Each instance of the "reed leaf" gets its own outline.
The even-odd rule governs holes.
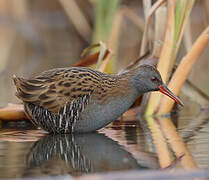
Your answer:
[[[95,13],[93,40],[93,43],[97,43],[100,41],[102,41],[108,44],[107,40],[109,40],[110,36],[113,26],[114,21],[117,13],[120,6],[120,0],[113,0],[115,1],[110,0],[106,0],[104,1],[100,0],[96,0],[94,5]],[[114,70],[114,66],[116,57],[114,55],[114,59],[113,59],[108,63],[106,71],[110,73],[112,73]],[[113,49],[114,52],[116,52],[117,48],[117,43],[116,43],[114,48]]]

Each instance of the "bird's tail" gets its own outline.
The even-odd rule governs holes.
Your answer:
[[[25,102],[31,102],[35,101],[37,97],[36,97],[38,89],[37,90],[37,86],[34,85],[29,83],[28,80],[27,80],[23,78],[18,77],[15,75],[14,74],[12,78],[13,80],[17,90],[16,92],[16,96],[20,99]]]

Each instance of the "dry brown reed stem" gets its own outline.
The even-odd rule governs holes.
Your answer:
[[[158,124],[153,118],[154,117],[147,117],[147,119],[148,125],[152,135],[153,142],[155,146],[155,148],[157,152],[158,157],[161,168],[165,168],[169,166],[172,162],[170,155],[170,154],[166,141]]]
[[[191,169],[198,168],[196,163],[190,152],[184,143],[182,138],[179,135],[175,127],[169,118],[160,118],[158,121],[160,125],[161,130],[172,148],[177,158],[183,155],[181,162],[182,166],[186,169]]]
[[[148,16],[149,16],[149,12],[152,6],[152,4],[151,0],[142,0],[144,15],[145,22],[147,22]],[[147,38],[150,39],[149,37],[150,35],[150,29],[151,29],[153,28],[149,28],[147,34]]]
[[[172,52],[172,45],[174,37],[175,21],[174,15],[175,9],[175,5],[176,1],[170,0],[168,2],[168,11],[167,9],[168,14],[167,21],[165,38],[163,47],[161,53],[157,68],[160,72],[163,80],[165,83],[167,80],[167,78],[170,60]],[[161,94],[159,93],[151,93],[147,108],[146,115],[149,115],[154,113],[154,110],[156,110],[160,100]]]
[[[203,51],[208,44],[209,42],[209,25],[205,30],[194,43],[191,49],[184,58],[183,58],[174,74],[169,84],[168,83],[168,87],[174,94],[178,95],[181,89],[191,70],[194,64],[197,60],[199,56],[203,53]],[[162,97],[161,104],[161,105],[159,109],[158,114],[164,114],[170,112],[173,106],[174,102],[172,100],[165,98],[167,97]]]
[[[23,105],[13,104],[9,104],[7,107],[0,109],[0,120],[19,120],[28,119],[24,111],[24,109]]]
[[[155,20],[154,37],[153,47],[152,56],[159,59],[160,55],[162,48],[165,34],[167,13],[167,7],[163,6],[162,6],[158,8],[155,13]]]
[[[60,3],[63,7],[71,21],[74,25],[77,30],[82,37],[84,39],[88,42],[90,39],[91,32],[91,28],[85,16],[77,4],[78,3],[74,0],[69,0],[71,1],[65,0],[60,0]]]
[[[148,40],[148,30],[150,25],[151,19],[153,15],[156,10],[157,9],[162,5],[164,4],[166,0],[158,0],[151,8],[148,14],[147,19],[146,21],[143,35],[141,47],[139,56],[141,56],[145,54],[146,53],[146,49]]]
[[[151,0],[142,0],[143,6],[144,16],[145,22],[146,22],[149,15],[149,12],[151,8],[152,4]],[[151,38],[150,38],[152,26],[150,24],[150,26],[147,30],[147,43],[145,49],[146,52],[149,48],[150,50],[150,46]]]
[[[167,81],[167,77],[169,64],[170,60],[169,62],[172,52],[172,43],[174,38],[175,20],[175,10],[176,0],[169,0],[168,3],[168,17],[167,22],[166,33],[163,48],[161,52],[160,58],[157,67],[161,74],[163,81],[165,82]]]
[[[149,11],[151,8],[151,3],[152,5],[151,0],[142,0],[143,5],[143,9],[145,18],[145,20],[147,20],[149,12]]]
[[[187,21],[188,21],[186,27],[185,28],[185,32],[183,36],[183,42],[186,49],[186,52],[189,52],[190,48],[191,50],[192,44],[192,36],[191,29],[191,25],[190,16]]]
[[[201,1],[202,5],[204,9],[204,15],[205,17],[204,16],[205,22],[205,24],[209,24],[209,1]]]

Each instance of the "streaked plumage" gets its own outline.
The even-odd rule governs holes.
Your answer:
[[[50,132],[57,133],[86,132],[96,130],[103,127],[117,118],[130,107],[137,97],[146,92],[151,91],[159,90],[158,86],[163,84],[159,72],[154,67],[147,65],[143,65],[126,72],[116,75],[110,75],[93,70],[89,68],[81,67],[59,68],[50,70],[42,73],[42,74],[31,79],[25,79],[14,76],[13,78],[17,89],[17,97],[24,102],[25,110],[34,124]],[[157,81],[152,83],[152,77],[155,77]]]

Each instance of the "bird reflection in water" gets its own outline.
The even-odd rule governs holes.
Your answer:
[[[120,170],[137,169],[144,169],[143,165],[139,165],[136,160],[136,159],[131,156],[129,152],[125,151],[117,142],[107,137],[103,134],[94,133],[88,134],[79,134],[73,135],[67,134],[53,135],[49,135],[44,137],[37,142],[34,143],[26,157],[27,167],[24,176],[30,176],[53,175],[70,174],[74,176],[92,172],[103,172]]]

